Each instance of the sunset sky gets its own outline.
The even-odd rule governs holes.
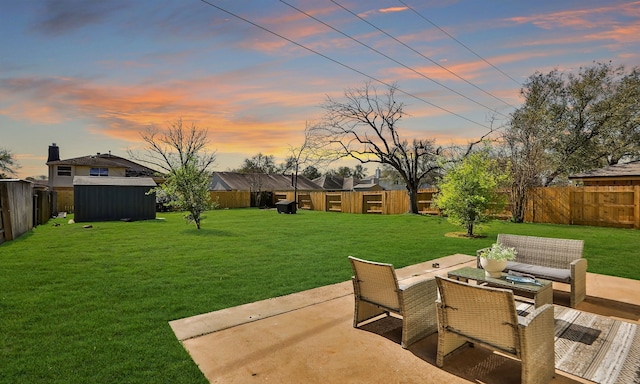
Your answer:
[[[106,151],[127,158],[127,148],[136,151],[142,147],[140,133],[150,126],[162,128],[179,118],[208,129],[212,148],[219,156],[214,169],[222,171],[240,166],[242,160],[261,152],[282,161],[291,147],[302,144],[305,122],[321,120],[327,95],[339,99],[346,88],[360,88],[368,81],[382,92],[392,82],[399,87],[398,99],[406,104],[407,117],[400,126],[405,137],[435,138],[438,144],[462,143],[478,138],[489,129],[489,117],[495,114],[500,125],[522,102],[518,93],[524,81],[537,71],[546,73],[555,68],[567,72],[602,61],[631,68],[640,65],[640,1],[546,0],[535,1],[419,0],[207,0],[30,0],[18,1],[0,0],[0,146],[13,152],[20,166],[18,177],[46,175],[47,148],[53,142],[59,146],[62,160]]]

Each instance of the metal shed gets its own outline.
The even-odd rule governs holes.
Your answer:
[[[74,192],[74,218],[76,222],[127,220],[141,220],[156,219],[156,202],[155,193],[148,194],[149,190],[157,185],[152,178],[130,177],[107,177],[85,176],[75,176],[73,180]]]

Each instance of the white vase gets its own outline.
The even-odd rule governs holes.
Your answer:
[[[485,276],[495,278],[500,278],[502,271],[506,268],[507,260],[502,260],[488,259],[484,257],[480,257],[480,261],[481,265],[485,271]]]

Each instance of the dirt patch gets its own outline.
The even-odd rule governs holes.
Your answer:
[[[485,238],[488,236],[480,234],[475,234],[471,236],[470,236],[465,232],[450,232],[445,234],[446,237],[459,238]]]

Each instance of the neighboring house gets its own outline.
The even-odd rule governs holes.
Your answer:
[[[59,147],[54,143],[49,147],[47,164],[48,168],[48,189],[56,192],[52,204],[52,214],[60,212],[74,210],[74,177],[78,176],[105,177],[153,177],[157,172],[152,169],[121,157],[115,156],[110,153],[91,155],[69,159],[61,160]],[[159,182],[161,178],[154,177],[154,182]]]
[[[385,189],[380,185],[379,174],[378,170],[376,176],[363,179],[359,179],[354,177],[344,177],[332,175],[324,175],[313,180],[313,182],[321,186],[324,190],[336,192],[341,191],[380,191]]]
[[[213,176],[209,187],[210,191],[243,191],[250,192],[250,202],[249,206],[256,207],[272,206],[276,201],[277,197],[273,192],[279,192],[294,191],[294,188],[291,175],[273,174],[255,173],[215,172]],[[297,192],[318,191],[323,189],[305,177],[299,174],[297,181]]]
[[[289,191],[294,190],[292,175],[254,173],[220,172],[214,172],[209,189],[213,191],[248,191],[252,192],[265,191]],[[298,177],[297,189],[306,191],[317,190],[323,190],[320,186],[300,174]]]
[[[569,180],[586,186],[631,186],[640,185],[640,160],[638,160],[623,164],[617,164],[586,172],[569,176]]]
[[[111,153],[91,155],[69,159],[61,160],[59,148],[54,142],[49,148],[49,154],[47,164],[49,169],[48,176],[48,184],[51,189],[56,190],[73,189],[73,177],[78,176],[119,177],[153,177],[156,171],[152,169],[136,163],[127,159],[113,155]]]
[[[324,190],[329,191],[341,191],[345,190],[344,187],[344,178],[340,176],[324,175],[314,179],[313,178],[313,182],[318,185]]]

